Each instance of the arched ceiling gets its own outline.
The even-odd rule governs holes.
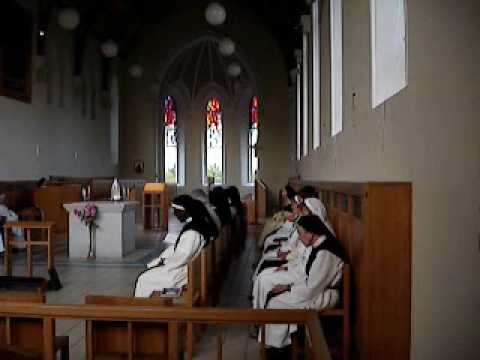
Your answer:
[[[172,0],[168,1],[148,0],[39,0],[40,24],[48,22],[48,15],[52,10],[66,6],[72,6],[78,9],[81,16],[81,23],[76,32],[89,32],[101,40],[112,38],[120,45],[120,56],[125,56],[138,40],[144,29],[150,25],[155,24],[173,14],[200,2],[207,5],[211,0]],[[284,55],[286,62],[290,68],[294,66],[293,52],[295,48],[301,48],[301,33],[298,25],[302,14],[308,13],[307,0],[216,0],[228,7],[228,3],[233,3],[255,14],[275,38]]]
[[[221,55],[218,44],[219,40],[211,36],[205,36],[194,41],[178,51],[163,70],[160,86],[163,90],[176,83],[182,83],[188,91],[191,98],[195,98],[202,89],[210,85],[222,87],[230,95],[234,95],[239,88],[245,85],[253,85],[254,81],[248,67],[239,54],[238,49],[234,55],[226,57]],[[241,70],[240,76],[232,77],[228,72],[228,66],[233,63],[240,64]]]

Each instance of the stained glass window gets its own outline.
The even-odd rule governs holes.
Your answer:
[[[214,178],[214,182],[217,184],[223,183],[223,142],[222,119],[222,112],[220,102],[217,98],[213,98],[208,101],[206,109],[206,120],[205,153],[205,173],[208,178]]]
[[[250,104],[249,115],[249,133],[248,156],[248,182],[253,184],[258,168],[258,164],[257,149],[256,149],[258,138],[258,129],[259,115],[258,117],[259,106],[257,97],[254,96],[251,100]]]
[[[166,96],[164,103],[164,156],[164,172],[165,182],[170,183],[178,183],[178,157],[177,134],[177,113],[175,103],[171,96]]]

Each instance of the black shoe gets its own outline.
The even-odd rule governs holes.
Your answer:
[[[269,360],[290,360],[292,355],[291,346],[285,346],[287,347],[279,348],[267,348],[266,351],[266,359]]]
[[[259,327],[258,325],[252,325],[249,330],[249,337],[253,339],[258,339]]]

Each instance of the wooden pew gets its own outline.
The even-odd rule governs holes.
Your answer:
[[[321,195],[337,237],[344,247],[351,270],[352,334],[352,359],[383,359],[400,360],[409,359],[410,354],[411,284],[411,233],[412,191],[410,183],[369,182],[364,183],[320,182],[310,182],[303,185],[314,185]]]
[[[190,308],[201,305],[202,283],[202,254],[201,254],[191,261],[188,266],[188,282],[187,289],[183,293],[180,301],[175,303]],[[187,360],[193,360],[193,345],[195,340],[194,331],[194,325],[192,322],[188,322],[186,332],[186,342]],[[204,247],[202,253],[206,251]]]
[[[201,305],[202,293],[202,285],[206,284],[205,278],[206,274],[202,274],[202,258],[206,259],[206,255],[201,255],[207,251],[205,247],[199,255],[189,262],[188,267],[188,280],[187,285],[179,298],[172,298],[174,305],[188,308],[192,308]],[[193,359],[194,330],[194,326],[192,322],[188,322],[186,332],[186,349],[189,360]],[[161,292],[154,291],[152,294],[151,298],[162,298]],[[205,289],[204,288],[205,296],[208,296]]]
[[[36,292],[40,295],[45,294],[48,284],[46,279],[39,277],[15,276],[0,276],[0,292],[5,291],[9,292],[16,291],[29,292],[27,291]]]
[[[68,214],[63,207],[64,202],[65,203],[81,201],[81,184],[57,183],[50,183],[35,190],[33,194],[35,206],[42,210],[42,220],[47,221],[55,222],[55,232],[62,233],[68,232]]]
[[[255,224],[263,224],[265,223],[267,208],[267,201],[268,191],[266,186],[264,182],[259,179],[255,179]]]
[[[345,264],[342,273],[342,281],[340,289],[340,301],[337,307],[330,309],[320,310],[318,313],[321,319],[340,319],[341,323],[341,360],[350,360],[351,340],[351,298],[350,287],[351,277],[349,264]],[[300,347],[299,343],[298,332],[292,335],[292,360],[297,360],[305,351]],[[328,327],[323,329],[328,331]]]
[[[222,227],[222,261],[220,270],[221,272],[219,275],[220,278],[224,277],[225,271],[227,271],[230,260],[231,251],[232,247],[231,234],[231,224],[227,224]]]
[[[25,318],[18,316],[8,316],[0,318],[0,347],[15,347],[19,351],[40,354],[43,359],[52,359],[58,351],[60,352],[61,360],[68,360],[69,356],[69,340],[68,336],[55,336],[55,320],[52,318]],[[12,292],[6,291],[0,293],[0,303],[25,303],[40,304],[45,303],[45,296],[36,292]]]
[[[179,331],[179,325],[172,322],[168,324],[148,321],[121,321],[87,320],[86,333],[86,360],[119,358],[138,359],[169,359],[176,360],[181,358],[181,351]],[[149,298],[134,298],[86,295],[84,303],[89,305],[118,306],[128,306],[159,307],[172,306],[172,299],[159,297]]]
[[[200,302],[201,306],[207,306],[212,303],[212,291],[214,291],[215,279],[215,239],[207,246],[202,250],[201,255],[201,297]]]

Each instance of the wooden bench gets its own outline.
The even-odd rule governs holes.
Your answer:
[[[174,360],[181,359],[181,351],[179,331],[179,324],[171,322],[167,323],[147,321],[120,321],[98,320],[86,320],[86,360],[103,359],[170,359]],[[172,306],[172,299],[159,297],[149,298],[139,298],[98,296],[86,295],[84,304],[114,307],[119,306],[127,306],[158,307]]]
[[[41,295],[45,293],[47,289],[47,283],[46,279],[39,277],[8,276],[0,276],[0,291],[29,291],[36,292]]]
[[[14,347],[26,352],[40,354],[41,358],[48,359],[54,358],[55,354],[59,351],[62,360],[68,360],[69,356],[69,340],[68,336],[55,336],[55,320],[52,318],[25,318],[18,316],[7,316],[5,317],[0,317],[0,347]],[[24,303],[41,304],[45,303],[45,295],[33,292],[7,292],[0,292],[0,303]]]

